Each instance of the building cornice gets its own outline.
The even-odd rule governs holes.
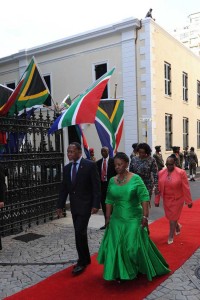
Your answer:
[[[33,55],[40,54],[43,52],[46,52],[61,49],[61,48],[69,46],[73,44],[80,43],[108,35],[126,30],[130,30],[131,28],[134,30],[140,27],[140,22],[138,19],[134,18],[129,18],[116,23],[112,24],[99,28],[89,31],[68,37],[61,39],[48,43],[34,47],[26,49],[21,50],[18,52],[9,56],[4,57],[0,59],[0,64],[2,64],[12,62],[17,62],[25,57],[32,57]]]

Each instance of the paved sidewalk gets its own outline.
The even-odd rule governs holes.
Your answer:
[[[70,212],[68,212],[67,217],[52,221],[48,223],[33,227],[24,232],[14,236],[6,237],[2,239],[3,245],[3,249],[0,253],[0,298],[1,300],[5,297],[37,283],[51,275],[69,266],[75,262],[77,258],[75,249],[74,234]],[[186,300],[193,300],[200,299],[200,281],[195,275],[195,271],[200,264],[200,249],[198,249],[190,259],[179,269],[165,281],[145,299],[150,300],[158,299],[165,300],[169,299]],[[91,216],[88,233],[90,250],[92,254],[98,251],[103,232],[99,230],[103,223],[103,216],[101,214]],[[26,233],[32,233],[44,236],[28,243],[13,239],[19,236],[23,235]]]
[[[75,249],[74,232],[72,224],[71,213],[67,211],[67,217],[55,220],[47,223],[32,227],[25,232],[15,235],[2,238],[3,249],[0,252],[0,300],[7,296],[15,293],[21,290],[37,283],[55,273],[66,268],[74,263],[77,259],[77,254]],[[103,223],[103,216],[100,214],[91,217],[89,225],[88,235],[91,254],[95,253],[98,251],[103,232],[98,229]],[[25,234],[30,233],[38,234],[44,236],[27,243],[14,239]]]

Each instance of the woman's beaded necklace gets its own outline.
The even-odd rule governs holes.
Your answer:
[[[118,184],[122,184],[126,182],[127,178],[126,174],[123,179],[120,179],[119,176],[119,174],[116,179]]]

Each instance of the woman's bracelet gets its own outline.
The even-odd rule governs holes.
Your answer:
[[[148,217],[144,216],[142,217],[148,221]]]

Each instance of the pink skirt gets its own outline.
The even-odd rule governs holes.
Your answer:
[[[165,196],[164,194],[163,200],[163,204],[166,218],[171,221],[177,221],[180,217],[182,209],[184,204],[184,201],[181,196],[180,198],[176,199],[174,197],[170,196]]]

